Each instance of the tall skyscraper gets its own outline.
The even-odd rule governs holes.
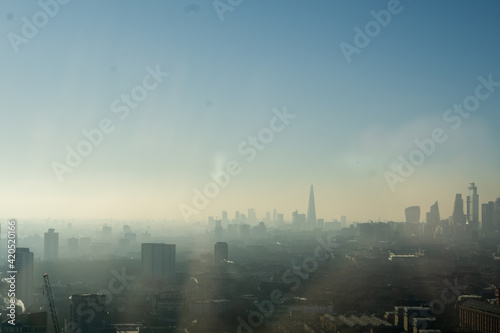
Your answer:
[[[280,213],[278,213],[277,216],[277,223],[280,227],[281,226],[284,224],[284,214]]]
[[[454,203],[454,207],[452,215],[452,224],[455,225],[464,225],[466,221],[466,217],[464,213],[463,202],[462,195],[457,193],[455,199]]]
[[[109,326],[106,316],[106,295],[102,294],[76,294],[70,296],[70,308],[69,321],[66,326],[66,332],[78,332],[82,333],[95,332],[100,332],[99,328],[101,328]]]
[[[33,252],[29,252],[29,248],[16,248],[16,254],[15,269],[17,270],[16,283],[16,294],[17,298],[22,300],[25,306],[28,307],[33,304],[33,264],[34,256]]]
[[[495,230],[500,230],[500,198],[497,198],[495,202],[495,207],[493,221],[494,226]]]
[[[341,216],[341,222],[340,220],[341,226],[342,227],[346,227],[347,223],[346,216]]]
[[[58,250],[59,246],[59,234],[55,232],[55,228],[50,228],[44,235],[44,259],[48,261],[49,260],[56,260],[59,258],[59,254]]]
[[[467,206],[467,220],[470,226],[477,230],[479,227],[479,198],[477,192],[477,188],[474,183],[470,183],[470,186],[468,187]]]
[[[74,258],[78,257],[79,253],[78,248],[78,238],[74,238],[68,238],[68,254],[70,258]]]
[[[255,225],[257,222],[258,221],[257,218],[255,210],[256,209],[250,208],[249,207],[248,212],[247,222],[252,225]]]
[[[173,279],[175,276],[175,266],[176,246],[175,244],[153,243],[141,243],[141,255],[142,271],[144,275],[151,277]]]
[[[306,222],[307,226],[312,229],[316,227],[316,217],[315,202],[314,198],[313,185],[311,185],[310,190],[308,205],[307,215]]]
[[[228,222],[227,211],[222,211],[222,223],[223,225],[227,225]]]
[[[490,202],[482,204],[482,224],[481,229],[486,233],[491,233],[495,231],[494,219],[495,211],[495,204],[492,200]]]
[[[430,207],[430,211],[426,216],[426,223],[431,224],[438,224],[440,221],[440,214],[439,210],[438,201],[437,201]]]
[[[420,206],[412,206],[405,209],[405,218],[407,223],[419,223],[420,221]]]
[[[225,242],[217,242],[214,247],[214,261],[215,265],[217,265],[221,264],[224,260],[227,261],[228,257],[228,244]]]

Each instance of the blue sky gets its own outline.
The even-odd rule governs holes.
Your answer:
[[[500,81],[499,6],[496,2],[444,1],[400,1],[401,13],[392,15],[391,22],[347,63],[339,45],[343,42],[353,44],[356,25],[362,29],[373,19],[370,12],[388,9],[388,1],[243,1],[220,20],[211,1],[73,1],[60,7],[39,31],[15,52],[7,34],[12,33],[22,36],[23,18],[33,22],[33,15],[42,10],[38,2],[3,1],[0,21],[2,65],[0,69],[0,108],[3,117],[0,146],[4,159],[0,166],[1,194],[5,217],[91,217],[181,219],[179,204],[192,205],[193,188],[201,188],[211,180],[209,174],[222,168],[231,158],[241,162],[242,171],[193,219],[219,214],[221,209],[245,211],[253,206],[261,216],[275,207],[288,218],[293,210],[306,211],[309,184],[315,184],[318,217],[329,219],[347,215],[349,220],[385,219],[402,220],[404,207],[420,204],[424,213],[435,200],[440,200],[442,217],[450,215],[455,193],[466,193],[468,183],[475,180],[482,203],[500,197],[498,141],[500,91],[493,92],[456,131],[443,121],[443,112],[473,93],[480,75]],[[400,155],[407,156],[416,148],[414,140],[427,138],[435,127],[443,128],[449,138],[392,192],[384,176]],[[64,162],[67,146],[75,147],[84,137],[81,130],[95,128],[104,117],[112,120],[116,128],[60,183],[52,167],[53,161]],[[274,110],[285,108],[297,117],[250,163],[236,150],[239,144],[268,125]],[[170,74],[122,121],[110,108],[112,102],[141,83],[149,67],[157,67]]]

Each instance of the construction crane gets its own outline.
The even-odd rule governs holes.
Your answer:
[[[58,321],[56,309],[54,303],[52,292],[49,280],[49,276],[45,273],[43,277],[44,281],[44,289],[45,293],[47,296],[49,304],[52,319],[54,327],[54,332],[57,333],[61,333],[61,332]]]

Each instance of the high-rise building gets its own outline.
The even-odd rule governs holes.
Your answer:
[[[70,296],[70,308],[69,321],[66,325],[66,332],[79,332],[83,333],[96,332],[100,332],[99,328],[103,328],[109,326],[107,318],[105,304],[106,306],[106,295],[102,294],[76,294]]]
[[[470,183],[470,186],[468,187],[467,206],[467,221],[472,228],[476,230],[479,229],[479,198],[477,192],[477,188],[474,183]]]
[[[495,231],[496,230],[500,230],[500,198],[497,198],[495,202],[495,207],[493,221]]]
[[[222,221],[223,225],[227,225],[228,222],[227,211],[222,211]]]
[[[305,226],[306,222],[306,215],[304,214],[299,214],[297,210],[292,213],[292,223],[294,227],[302,228]]]
[[[144,275],[151,277],[173,279],[175,276],[176,246],[175,244],[153,243],[141,243],[141,255],[142,271]]]
[[[252,225],[256,224],[258,220],[256,214],[255,209],[251,208],[248,209],[248,214],[247,219],[248,223]]]
[[[223,261],[227,261],[228,257],[228,244],[225,242],[217,242],[214,247],[214,261],[215,265],[220,265]]]
[[[492,200],[490,202],[482,204],[482,224],[481,229],[486,233],[490,233],[494,231],[495,231],[494,219],[495,211],[495,204]]]
[[[55,232],[55,228],[50,228],[44,235],[44,259],[48,261],[51,260],[56,260],[59,258],[59,254],[58,250],[59,246],[59,234]]]
[[[282,225],[284,224],[284,214],[280,213],[278,214],[277,215],[277,224],[281,226]]]
[[[79,253],[78,246],[78,238],[74,238],[68,238],[68,254],[70,258],[74,258],[78,257]]]
[[[242,224],[240,228],[240,237],[245,240],[250,238],[250,225],[246,224]]]
[[[314,198],[313,185],[311,185],[310,189],[308,205],[307,216],[306,223],[308,227],[308,228],[312,229],[316,227],[316,217],[315,202]]]
[[[412,206],[405,209],[405,218],[407,223],[419,223],[420,221],[420,206]]]
[[[106,225],[102,227],[102,236],[104,240],[110,240],[112,236],[112,227]]]
[[[20,298],[27,308],[33,304],[33,274],[34,256],[33,252],[29,252],[29,248],[17,248],[16,253],[15,270],[17,270],[16,281],[16,295],[19,300]]]
[[[91,250],[91,238],[89,237],[81,237],[79,240],[79,251],[80,255],[85,256],[85,257],[90,256]]]
[[[276,223],[277,221],[277,212],[275,208],[274,207],[273,214],[273,223]]]
[[[216,240],[218,241],[222,240],[223,236],[223,229],[222,225],[221,220],[217,220],[216,223],[214,231],[215,237]]]
[[[440,221],[440,214],[439,210],[438,201],[436,201],[430,208],[430,213],[429,211],[426,215],[426,223],[431,224],[438,224]]]
[[[466,217],[464,213],[462,195],[457,193],[455,199],[454,203],[454,207],[452,215],[452,224],[455,225],[464,225],[466,221]]]

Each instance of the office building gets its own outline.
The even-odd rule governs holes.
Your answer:
[[[496,227],[494,224],[495,207],[495,203],[491,200],[490,202],[482,204],[482,222],[481,229],[486,233],[494,232]]]
[[[141,243],[141,255],[142,271],[144,275],[149,277],[173,279],[175,276],[176,244],[152,243]]]
[[[59,234],[55,232],[55,228],[50,228],[44,235],[44,259],[47,261],[56,260],[59,258],[59,254],[58,250],[59,246]]]
[[[459,327],[465,331],[470,332],[477,332],[498,333],[500,330],[500,306],[475,300],[468,300],[459,305]]]
[[[68,239],[68,255],[70,258],[74,258],[78,257],[79,253],[78,244],[79,246],[78,238],[74,238],[74,237]]]
[[[33,276],[34,256],[33,252],[29,252],[29,248],[17,248],[16,251],[15,270],[17,270],[16,283],[16,294],[18,299],[22,300],[25,306],[28,307],[33,304]]]
[[[222,211],[222,223],[224,226],[227,225],[228,221],[228,218],[227,211]]]
[[[468,190],[467,203],[467,221],[474,231],[479,229],[479,198],[477,192],[477,188],[474,183],[470,183]]]
[[[225,242],[217,242],[214,247],[214,261],[215,265],[218,265],[222,263],[228,259],[228,244]]]
[[[105,240],[110,240],[112,236],[112,227],[108,226],[103,226],[102,229],[102,238]]]
[[[439,210],[438,201],[436,201],[430,208],[430,213],[429,211],[426,215],[426,223],[431,224],[438,224],[440,221],[440,214]]]
[[[420,221],[420,207],[418,206],[412,206],[405,209],[405,218],[407,223],[419,223]]]
[[[297,210],[292,213],[292,222],[293,226],[299,228],[303,228],[306,224],[306,215],[304,214],[299,214]]]
[[[463,202],[462,195],[457,193],[455,199],[454,203],[454,207],[452,215],[452,224],[456,226],[461,225],[465,225],[466,219],[466,217],[464,213]]]

